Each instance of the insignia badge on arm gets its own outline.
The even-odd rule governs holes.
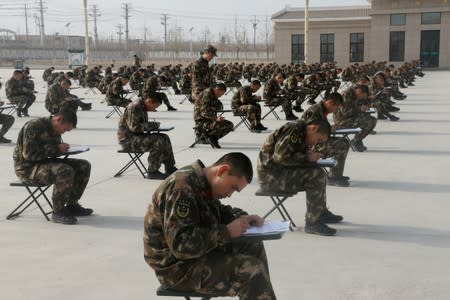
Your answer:
[[[298,137],[294,135],[293,134],[290,138],[291,142],[294,144],[296,144],[298,141]]]
[[[181,218],[185,218],[189,215],[190,209],[190,201],[183,199],[179,199],[181,200],[177,201],[176,212],[177,216]]]

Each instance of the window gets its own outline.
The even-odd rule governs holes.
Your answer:
[[[391,14],[390,25],[393,26],[401,26],[406,24],[406,14]]]
[[[333,62],[334,60],[334,34],[321,34],[320,37],[320,62]]]
[[[390,33],[390,61],[394,62],[397,61],[404,61],[405,43],[405,32],[403,31],[393,31],[391,32]]]
[[[439,12],[430,12],[428,13],[422,13],[422,24],[440,24],[441,22],[441,13]]]
[[[364,60],[364,33],[350,33],[350,62],[363,62]]]
[[[305,60],[304,49],[304,34],[293,34],[291,37],[291,57],[292,63],[296,64],[300,64],[301,63]]]

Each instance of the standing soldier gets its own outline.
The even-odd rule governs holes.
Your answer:
[[[244,189],[251,182],[253,175],[251,160],[242,153],[228,153],[212,165],[206,167],[200,160],[174,173],[159,186],[154,195],[145,217],[144,240],[144,257],[146,261],[155,272],[158,279],[162,285],[171,289],[209,294],[219,293],[232,297],[238,296],[241,300],[277,300],[270,279],[267,258],[262,241],[238,239],[250,225],[261,226],[264,220],[257,215],[249,215],[241,209],[221,204],[220,200]]]
[[[209,45],[205,50],[201,52],[201,56],[200,59],[196,61],[193,65],[192,90],[191,97],[195,103],[199,98],[200,93],[204,90],[210,88],[214,86],[214,82],[212,72],[209,66],[209,62],[217,55],[217,50],[213,45]]]
[[[267,128],[261,124],[261,105],[257,102],[261,101],[261,97],[252,95],[260,89],[261,85],[260,80],[253,80],[250,85],[241,87],[234,95],[231,103],[231,107],[234,113],[237,114],[246,115],[251,125],[251,129],[255,131],[267,130]]]
[[[86,187],[90,177],[91,164],[87,161],[81,159],[61,158],[57,156],[65,155],[70,147],[69,144],[62,142],[61,135],[66,132],[76,128],[77,120],[76,114],[71,110],[66,110],[58,113],[54,116],[47,118],[38,118],[27,122],[19,132],[17,143],[13,153],[15,173],[22,182],[43,186],[54,184],[52,199],[53,205],[52,221],[57,223],[70,224],[75,224],[77,220],[76,216],[86,216],[92,214],[93,210],[88,208],[83,208],[78,202],[82,195]]]
[[[28,111],[29,107],[33,104],[36,98],[32,90],[24,86],[22,81],[23,75],[22,71],[18,70],[15,70],[12,77],[6,83],[6,95],[8,100],[13,104],[17,105],[17,116],[20,117],[24,116],[29,117]]]
[[[166,134],[156,132],[160,124],[157,122],[149,122],[147,112],[150,111],[155,111],[157,107],[161,104],[161,98],[156,94],[144,99],[139,99],[134,101],[127,106],[119,122],[118,135],[118,139],[120,144],[125,151],[140,152],[149,152],[148,161],[148,168],[147,179],[164,179],[176,170],[174,157],[170,139]],[[165,174],[159,171],[162,163],[165,167]]]
[[[223,83],[219,83],[215,87],[204,90],[199,96],[199,97],[195,104],[194,110],[195,132],[197,137],[197,141],[205,138],[207,143],[211,144],[215,148],[222,148],[217,141],[233,130],[233,123],[227,120],[225,120],[223,116],[218,116],[217,112],[223,109],[223,105],[219,98],[226,92],[226,87]]]

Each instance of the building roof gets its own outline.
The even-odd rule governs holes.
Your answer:
[[[370,19],[369,12],[370,14],[371,5],[360,5],[358,6],[347,6],[325,7],[313,7],[309,8],[309,18],[312,20],[340,20],[363,19]],[[278,12],[272,15],[271,19],[275,22],[300,21],[304,19],[304,7],[292,7],[286,6],[285,8]]]

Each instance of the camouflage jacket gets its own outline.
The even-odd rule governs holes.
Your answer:
[[[61,105],[65,99],[66,95],[67,97],[67,92],[63,91],[59,83],[55,83],[49,87],[46,95],[45,102],[45,106],[47,110],[51,113],[56,112],[54,111],[59,111]]]
[[[92,69],[90,70],[86,73],[86,77],[85,81],[88,82],[93,82],[100,81],[100,79],[96,71]]]
[[[143,79],[138,71],[135,71],[131,76],[129,82],[129,86],[130,84],[131,89],[136,90],[140,90],[142,86],[143,82]]]
[[[361,113],[360,108],[358,104],[358,100],[355,97],[352,89],[350,89],[343,95],[344,101],[344,102],[342,106],[337,112],[333,114],[334,121],[337,126],[338,126],[343,122],[348,119],[355,118],[359,117]]]
[[[56,157],[62,155],[59,149],[59,145],[61,142],[61,135],[55,134],[54,135],[51,123],[51,118],[39,118],[28,121],[19,132],[16,146],[13,154],[14,166],[16,174],[22,181],[26,181],[32,175],[32,170],[35,165],[46,161],[47,159]]]
[[[196,162],[179,170],[162,182],[153,195],[152,204],[149,205],[145,218],[144,247],[144,257],[146,261],[155,271],[160,282],[165,285],[172,286],[185,276],[193,276],[189,269],[193,260],[197,261],[214,249],[222,247],[230,238],[226,225],[235,218],[233,207],[222,205],[219,200],[211,198],[211,188],[204,174],[205,167],[201,161],[197,160]]]
[[[215,122],[217,115],[217,111],[223,109],[223,105],[221,101],[215,97],[213,87],[205,90],[199,95],[199,99],[195,102],[194,111],[194,119],[197,123],[198,121],[202,122]]]
[[[145,82],[143,89],[143,95],[147,96],[155,92],[160,89],[160,87],[157,76],[150,76]]]
[[[110,99],[122,98],[124,93],[124,91],[122,83],[120,77],[110,83],[107,88],[106,97],[107,100]]]
[[[152,130],[157,130],[160,124],[156,122],[149,122],[147,113],[144,108],[144,99],[137,99],[130,103],[126,108],[119,122],[119,126],[117,134],[118,138],[120,144],[125,145],[129,142],[129,138],[133,136],[140,135],[144,134]]]
[[[264,100],[271,100],[277,97],[280,93],[281,89],[280,85],[276,82],[274,78],[272,78],[264,85],[264,89],[263,96]]]
[[[293,167],[300,166],[307,163],[307,156],[308,148],[305,142],[306,132],[306,121],[300,120],[294,123],[292,122],[287,123],[270,134],[263,145],[258,156],[257,168],[259,173],[266,172],[274,174],[287,167]]]
[[[313,105],[308,108],[302,115],[301,119],[305,121],[305,123],[308,123],[315,120],[323,120],[328,122],[327,116],[328,114],[326,109],[325,104],[322,100],[320,102]]]
[[[24,91],[24,86],[23,86],[21,81],[15,80],[14,78],[10,78],[6,83],[5,89],[6,95],[8,99],[24,95],[26,94]]]
[[[214,82],[211,69],[209,68],[208,61],[202,58],[201,58],[195,62],[193,66],[192,88],[192,92],[191,94],[193,99],[196,100],[199,98],[200,93],[204,90],[213,86]]]
[[[238,109],[241,105],[249,105],[249,104],[253,105],[257,104],[257,100],[256,96],[253,96],[253,93],[250,86],[244,86],[240,88],[239,89],[234,95],[231,102],[231,108],[234,110]]]
[[[46,69],[43,73],[42,78],[45,81],[47,81],[48,76],[53,72],[53,69],[51,68]]]

